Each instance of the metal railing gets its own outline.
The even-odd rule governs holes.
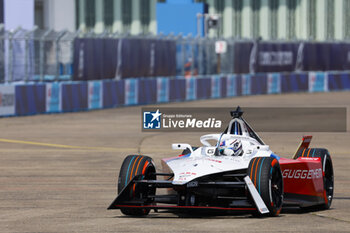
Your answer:
[[[35,28],[32,30],[26,30],[19,28],[12,31],[7,31],[2,28],[0,31],[0,82],[37,81],[42,81],[69,80],[72,78],[73,50],[73,42],[78,33],[71,33],[67,31],[56,32],[51,30],[42,30]]]
[[[76,38],[120,39],[149,39],[174,41],[176,46],[176,53],[171,55],[176,61],[176,76],[201,76],[217,74],[248,73],[262,72],[254,68],[257,63],[267,63],[266,67],[271,67],[281,65],[273,59],[285,59],[284,50],[297,59],[287,59],[291,66],[290,71],[315,70],[313,66],[302,68],[304,56],[307,52],[304,47],[304,43],[315,43],[311,41],[263,41],[233,38],[227,39],[177,35],[165,35],[161,33],[156,36],[150,35],[144,35],[132,36],[128,33],[122,34],[106,32],[98,34],[92,32],[82,33],[78,31],[74,33],[66,31],[43,30],[36,28],[32,30],[26,30],[19,28],[7,32],[0,24],[0,83],[35,81],[33,82],[73,80],[74,75],[73,66],[75,62],[79,63],[80,54],[74,58],[74,54],[81,50],[74,48]],[[262,47],[267,43],[277,45],[287,43],[298,43],[298,49],[294,51],[283,48],[280,52],[271,50],[265,46],[267,52],[261,54],[257,50],[257,44],[261,43]],[[115,53],[118,63],[111,69],[115,71],[114,78],[125,78],[121,72],[121,65],[128,60],[127,54],[121,52],[123,43],[119,43]],[[217,41],[225,41],[226,53],[217,54],[215,47]],[[149,50],[150,60],[148,56],[150,67],[154,64],[154,46],[153,43]],[[343,68],[333,68],[328,70],[339,70],[349,69],[350,65],[344,59],[338,62],[340,64],[344,63]],[[315,63],[319,56],[306,57],[311,61],[304,62],[306,65]],[[350,44],[347,40],[344,48],[339,47],[341,51],[350,51]],[[239,50],[243,44],[250,44],[250,49]],[[278,72],[285,72],[285,64],[281,61],[282,67]],[[316,66],[316,70],[327,70],[324,66],[319,69]],[[142,56],[147,56],[149,52],[144,52]],[[106,79],[102,74],[98,79]],[[242,72],[242,64],[246,67]],[[318,47],[316,51],[323,50]],[[145,77],[141,75],[132,77]],[[321,62],[328,64],[326,60]],[[337,44],[333,40],[331,43]],[[148,74],[153,75],[153,71]]]
[[[36,28],[32,30],[26,30],[19,28],[9,31],[5,30],[0,26],[0,83],[37,81],[60,81],[73,79],[74,43],[75,38],[138,38],[166,40],[174,40],[176,43],[176,76],[197,76],[215,74],[219,71],[222,73],[233,73],[233,48],[234,40],[227,40],[228,52],[221,55],[220,63],[218,68],[218,56],[215,52],[215,39],[179,35],[177,36],[160,34],[156,36],[147,35],[133,36],[129,34],[122,34],[105,32],[101,34],[96,34],[92,32],[82,33],[78,31],[74,33],[66,31],[57,32],[52,30],[44,30]]]

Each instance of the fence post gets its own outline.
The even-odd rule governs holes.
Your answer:
[[[56,48],[56,71],[55,80],[56,82],[59,78],[59,74],[60,76],[59,71],[60,67],[58,66],[60,65],[59,62],[59,51],[60,51],[59,47],[59,43],[61,39],[67,32],[65,29],[64,31],[60,32],[55,40]]]
[[[25,65],[24,63],[25,69],[25,80],[23,81],[27,82],[29,78],[29,74],[28,69],[30,57],[29,56],[29,40],[30,34],[31,34],[37,29],[36,25],[33,29],[25,33],[24,38],[25,44],[24,59]]]
[[[0,31],[1,35],[0,40],[0,56],[1,54],[0,63],[1,61],[0,68],[0,83],[4,83],[5,79],[5,45],[5,34],[4,25],[2,24],[0,24]]]
[[[8,78],[7,82],[12,82],[13,80],[13,69],[12,65],[13,61],[13,45],[12,43],[14,35],[20,30],[21,30],[21,27],[16,28],[13,32],[9,32],[9,42],[8,59]]]
[[[40,41],[39,47],[40,45],[39,51],[40,55],[39,60],[40,76],[40,81],[41,83],[44,79],[44,64],[45,66],[44,61],[44,44],[46,36],[51,33],[52,30],[51,29],[47,31],[43,34],[43,36],[39,39]]]
[[[186,50],[185,48],[186,38],[182,38],[181,41],[181,46],[182,58],[181,71],[181,75],[184,76],[185,76],[185,72],[186,56]]]
[[[194,71],[195,55],[195,38],[191,38],[191,58],[192,56],[191,60],[192,58],[191,65],[191,77],[193,77],[195,73]]]

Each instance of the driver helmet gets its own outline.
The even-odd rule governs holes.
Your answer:
[[[235,156],[239,156],[243,154],[242,144],[240,139],[227,139],[220,143],[219,149],[220,153],[224,155]]]

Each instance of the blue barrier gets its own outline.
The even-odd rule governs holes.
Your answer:
[[[215,76],[199,78],[188,78],[180,77],[171,79],[165,78],[151,78],[119,80],[107,80],[83,82],[63,82],[27,84],[0,85],[0,116],[19,115],[28,115],[42,113],[48,113],[69,112],[125,106],[147,104],[165,103],[169,102],[186,101],[215,98],[231,97],[245,95],[251,95],[272,94],[296,92],[324,92],[331,91],[350,90],[350,73],[341,72],[343,73],[309,72],[311,73],[282,73],[233,75],[221,76]]]
[[[107,81],[103,81],[103,108],[107,108],[116,107],[123,105],[124,105],[125,101],[125,94],[124,96],[125,91],[125,87],[124,80],[117,81],[105,80]]]
[[[46,104],[45,93],[46,89],[45,88],[45,84],[27,84],[25,85],[17,85],[15,88],[15,102],[16,102],[15,106],[15,111],[16,115],[29,115],[41,113],[45,113],[46,111]]]
[[[292,73],[290,74],[281,74],[281,83],[282,93],[297,92],[303,92],[308,91],[308,74],[306,73]]]
[[[226,86],[227,81],[227,77],[221,77],[220,82],[220,92],[221,98],[223,98],[227,97],[227,84]]]
[[[78,83],[63,83],[61,88],[62,94],[62,111],[65,112],[70,112],[87,110],[88,108],[88,83],[86,82],[80,82]]]
[[[186,99],[186,83],[185,79],[181,78],[176,78],[178,79],[173,79],[169,81],[169,100],[170,102],[183,101]]]
[[[196,91],[197,95],[197,99],[207,99],[211,97],[211,79],[209,78],[201,78],[196,80],[197,85],[197,89]]]
[[[267,92],[267,75],[265,74],[258,74],[251,77],[251,94],[256,95],[266,94]]]
[[[138,104],[149,104],[156,103],[157,101],[157,80],[155,79],[140,79],[138,83]]]
[[[328,74],[328,80],[329,90],[331,91],[350,90],[350,74],[348,73],[337,73],[333,74]]]

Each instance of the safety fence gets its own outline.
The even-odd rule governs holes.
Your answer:
[[[153,77],[200,76],[233,74],[285,72],[332,71],[341,71],[350,70],[350,41],[334,42],[292,41],[266,41],[237,39],[205,38],[186,36],[161,35],[153,36],[133,36],[126,34],[99,34],[62,31],[60,32],[36,29],[29,31],[20,28],[13,31],[6,31],[0,28],[0,83],[8,83],[20,81],[30,82],[57,81],[81,81],[113,79],[117,80],[137,77],[148,78]]]
[[[181,77],[169,79],[170,78],[159,78],[112,80],[91,81],[85,82],[77,81],[42,83],[4,84],[0,85],[0,116],[18,116],[45,113],[53,113],[70,112],[109,108],[122,106],[141,105],[220,98],[251,95],[275,94],[297,92],[320,92],[350,90],[350,72],[310,72],[308,73],[282,73],[231,75],[218,75],[206,76],[199,78],[187,78]]]
[[[72,68],[73,60],[73,44],[74,40],[78,34],[66,31],[56,32],[52,30],[46,30],[34,29],[29,31],[19,28],[18,29],[11,31],[0,29],[0,83],[7,82],[5,83],[20,81],[54,81],[71,80],[73,72]]]

